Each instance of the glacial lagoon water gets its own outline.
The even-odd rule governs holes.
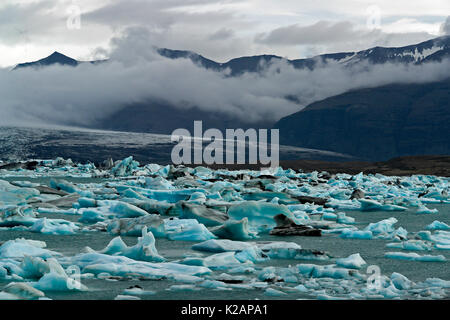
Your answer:
[[[377,239],[370,240],[354,239],[343,239],[335,234],[325,234],[321,237],[304,237],[296,236],[282,237],[267,235],[260,236],[255,242],[274,241],[285,241],[298,243],[302,248],[327,251],[332,257],[338,258],[345,257],[358,252],[368,264],[359,271],[365,274],[367,265],[375,265],[379,267],[383,275],[389,276],[394,272],[400,273],[415,282],[423,281],[428,278],[439,278],[450,282],[450,250],[433,250],[425,253],[433,255],[444,255],[448,261],[442,262],[424,262],[389,259],[384,256],[385,252],[398,250],[386,248],[386,244],[393,241]],[[112,279],[104,280],[94,279],[81,279],[83,284],[89,287],[89,291],[81,292],[49,292],[45,295],[52,299],[97,299],[113,299],[131,286],[138,285],[145,290],[153,291],[155,294],[143,295],[142,299],[246,299],[265,299],[269,298],[262,289],[247,289],[217,290],[205,288],[199,288],[195,291],[178,291],[168,290],[171,286],[181,284],[170,280],[118,280]],[[46,241],[48,249],[56,251],[66,256],[72,256],[82,252],[87,245],[95,250],[102,250],[115,237],[105,232],[80,232],[74,235],[47,235],[25,231],[0,230],[0,243],[6,241],[18,238]],[[417,214],[415,208],[410,208],[406,211],[400,212],[372,211],[368,212],[339,210],[346,212],[347,216],[355,218],[357,227],[362,228],[370,223],[393,217],[398,220],[396,227],[403,227],[410,233],[419,232],[435,220],[450,224],[450,204],[427,204],[430,209],[437,208],[439,213],[431,214]],[[167,239],[157,238],[156,244],[159,254],[171,261],[183,258],[190,255],[200,254],[190,248],[197,242],[185,241],[171,241]],[[267,262],[262,262],[255,265],[256,270],[269,266],[286,267],[301,263],[330,264],[331,261],[271,260]],[[316,296],[300,292],[296,290],[287,291],[287,295],[279,297],[270,297],[270,299],[315,299]],[[59,218],[77,222],[80,217],[60,214],[41,214],[40,217]],[[43,183],[48,183],[48,178],[27,178],[13,177],[5,180],[19,180]],[[70,182],[77,183],[99,182],[103,179],[67,178]],[[136,238],[123,236],[122,239],[129,245],[136,245]],[[213,271],[216,276],[220,275],[224,271]],[[6,281],[0,281],[0,287],[7,285]]]

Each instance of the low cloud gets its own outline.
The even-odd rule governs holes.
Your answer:
[[[261,33],[255,36],[255,42],[263,45],[280,47],[299,46],[308,46],[313,48],[315,52],[346,51],[350,48],[354,50],[361,50],[375,46],[403,46],[428,40],[436,36],[425,32],[404,32],[400,33],[390,32],[386,32],[379,28],[372,28],[362,27],[348,21],[341,21],[335,22],[322,20],[310,25],[303,25],[295,24],[274,29],[269,32]]]
[[[129,29],[123,36],[114,39],[111,44],[110,61],[99,65],[83,64],[75,68],[60,66],[55,66],[39,69],[0,70],[0,125],[29,124],[89,125],[102,118],[112,114],[129,103],[153,100],[165,101],[181,109],[195,106],[203,110],[215,112],[225,112],[250,122],[265,120],[275,121],[300,109],[310,103],[360,87],[372,87],[392,83],[418,83],[439,80],[449,77],[450,63],[448,59],[440,63],[431,63],[420,65],[359,65],[349,69],[337,63],[320,66],[313,71],[295,69],[283,60],[271,64],[260,74],[247,73],[237,77],[229,77],[224,73],[209,71],[197,66],[187,59],[171,60],[158,55],[148,39],[149,33],[140,28]],[[299,96],[300,103],[286,99],[287,96]]]
[[[450,16],[448,16],[444,23],[441,26],[441,33],[444,35],[450,35]]]

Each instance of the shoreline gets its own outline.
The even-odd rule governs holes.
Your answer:
[[[450,177],[450,155],[421,155],[419,156],[406,156],[393,158],[389,160],[372,162],[366,161],[355,161],[339,162],[316,160],[280,160],[280,166],[286,169],[302,170],[305,172],[320,171],[326,171],[332,174],[340,173],[355,174],[362,172],[366,174],[374,174],[379,173],[388,176],[406,176],[418,174],[429,175],[433,175],[445,177]],[[213,169],[243,170],[247,169],[254,170],[259,170],[262,166],[258,164],[252,165],[245,164],[241,165],[237,164],[231,165],[206,165],[204,166]],[[198,165],[189,165],[189,167],[194,167]]]

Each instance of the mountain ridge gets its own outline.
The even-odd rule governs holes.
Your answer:
[[[161,56],[172,59],[177,59],[184,58],[189,59],[194,63],[207,69],[211,69],[215,71],[223,71],[230,69],[230,76],[236,76],[246,72],[260,72],[264,66],[271,63],[275,60],[284,60],[295,68],[300,69],[307,68],[311,70],[319,64],[326,64],[332,62],[348,65],[363,62],[378,64],[389,62],[398,63],[412,63],[419,64],[432,61],[440,61],[445,57],[450,56],[450,36],[443,36],[416,44],[400,47],[383,47],[379,46],[356,52],[348,52],[328,53],[315,56],[311,58],[293,59],[286,59],[280,56],[269,54],[237,57],[223,63],[217,62],[192,51],[182,50],[176,50],[165,48],[156,48],[156,50]],[[82,63],[97,63],[106,61],[108,60],[83,61],[79,61],[55,51],[52,55],[36,61],[23,63],[18,64],[14,69],[18,69],[26,67],[39,67],[57,64],[76,66]]]

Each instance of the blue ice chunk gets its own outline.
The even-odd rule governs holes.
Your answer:
[[[117,177],[130,176],[134,173],[139,166],[139,163],[136,161],[134,161],[132,156],[129,157],[121,161],[111,169],[111,174]]]
[[[189,202],[183,201],[178,202],[173,210],[178,210],[180,218],[185,219],[194,219],[208,227],[219,226],[224,223],[228,220],[228,216],[223,212],[213,209],[209,208],[205,206]],[[200,194],[204,195],[203,193]]]
[[[298,221],[289,209],[285,206],[265,202],[247,201],[233,206],[228,210],[228,214],[230,218],[236,220],[240,220],[246,217],[248,218],[249,224],[250,229],[253,229],[258,232],[265,232],[269,231],[275,227],[276,225],[274,218],[277,214],[282,214],[291,219],[295,222]]]
[[[241,251],[253,246],[253,244],[246,242],[236,241],[221,239],[212,239],[193,245],[192,248],[194,250],[219,253],[223,252],[236,251]]]
[[[216,227],[211,229],[211,232],[218,237],[223,239],[240,240],[249,240],[258,238],[257,233],[253,232],[249,229],[248,222],[248,218],[244,218],[238,221],[231,219],[227,221],[221,226]]]
[[[50,271],[42,276],[37,283],[30,283],[33,287],[39,290],[44,291],[85,291],[89,289],[86,286],[80,283],[79,280],[68,276],[65,271],[59,263],[53,258],[48,259],[48,263]]]
[[[413,251],[428,251],[432,250],[432,249],[431,245],[421,240],[407,240],[409,241],[396,242],[387,244],[386,247]]]
[[[436,209],[430,209],[423,205],[419,205],[419,207],[417,211],[416,212],[416,213],[421,214],[431,214],[438,213],[438,210]]]
[[[6,242],[0,246],[0,258],[22,258],[26,255],[31,256],[40,257],[44,259],[50,258],[54,256],[60,255],[59,253],[45,249],[46,245],[45,242],[41,241],[21,239],[17,239],[15,240],[10,240]]]
[[[394,272],[391,276],[391,280],[396,289],[401,290],[406,290],[410,289],[413,284],[413,282],[403,275],[399,273]]]
[[[296,266],[299,273],[307,277],[318,278],[322,278],[345,279],[361,279],[362,277],[357,271],[345,268],[340,268],[333,265],[325,265],[325,266],[310,264],[300,264]]]
[[[135,206],[131,204],[124,202],[112,200],[100,200],[98,202],[99,206],[106,206],[107,211],[115,214],[117,218],[134,218],[144,216],[149,214],[146,211]]]
[[[22,261],[20,265],[21,271],[19,275],[26,279],[38,279],[42,277],[46,273],[50,272],[50,268],[47,262],[42,259],[43,258],[38,257],[34,257],[26,255]]]
[[[354,224],[355,222],[355,218],[347,216],[346,215],[344,212],[340,212],[338,213],[337,214],[337,221],[335,222],[342,224]]]
[[[113,276],[122,276],[135,275],[150,279],[163,279],[175,274],[200,276],[209,274],[213,271],[205,267],[201,266],[191,266],[178,263],[166,262],[162,262],[158,263],[134,260],[123,256],[114,256],[93,252],[89,253],[81,254],[70,258],[67,263],[78,266],[82,269],[83,273],[92,273],[97,275],[105,272]]]
[[[260,248],[256,247],[257,246],[253,246],[245,249],[241,251],[236,252],[235,254],[235,258],[241,262],[243,263],[249,261],[255,263],[262,262],[268,259],[268,257],[264,255],[263,254]]]
[[[335,221],[337,219],[337,215],[333,213],[325,212],[324,214],[323,212],[322,219],[325,220],[330,220]]]
[[[58,190],[62,190],[68,193],[76,193],[80,191],[80,190],[78,187],[71,183],[65,180],[51,180],[50,183],[50,187],[55,189]]]
[[[445,262],[446,258],[442,255],[422,255],[422,256],[416,253],[391,252],[387,252],[384,256],[387,258],[392,259],[396,259],[413,261],[434,262]]]
[[[369,199],[358,199],[358,200],[361,205],[361,211],[404,211],[408,209],[404,207],[391,204],[382,204],[375,200]]]
[[[175,219],[171,220],[166,218],[164,221],[164,226],[168,239],[172,240],[189,241],[203,241],[212,239],[216,238],[205,226],[194,219]]]
[[[155,239],[152,232],[147,232],[147,228],[145,226],[142,230],[142,237],[139,237],[136,245],[129,247],[124,243],[120,236],[112,239],[105,249],[99,252],[101,253],[111,255],[118,255],[125,256],[132,259],[136,260],[154,262],[161,262],[165,260],[162,256],[159,255],[157,250],[155,246]]]
[[[94,223],[106,220],[108,218],[106,217],[105,216],[105,212],[99,209],[95,208],[83,208],[85,209],[81,209],[78,211],[82,216],[79,220],[79,222],[86,223]]]
[[[396,231],[394,227],[394,225],[399,221],[395,218],[391,217],[392,218],[385,219],[380,221],[376,223],[371,223],[363,230],[366,231],[371,231],[374,236],[388,236],[395,232]]]
[[[30,226],[33,225],[36,220],[36,215],[31,207],[25,206],[7,206],[5,207],[0,207],[0,227]]]
[[[62,219],[51,219],[43,218],[39,219],[31,226],[30,231],[33,232],[52,235],[72,235],[76,233],[80,228],[72,222]]]
[[[238,266],[242,264],[243,262],[242,262],[236,258],[235,252],[222,252],[224,253],[220,253],[214,254],[203,259],[203,266],[207,267],[213,270],[220,270]],[[244,264],[253,264],[252,262],[248,261],[244,262]]]
[[[341,238],[346,239],[373,239],[373,235],[371,231],[364,230],[362,231],[358,230],[344,229],[340,235]]]
[[[265,295],[274,297],[285,296],[288,294],[282,291],[271,288],[267,288],[265,291]]]
[[[26,200],[35,196],[37,196],[41,193],[37,190],[32,188],[24,188],[15,186],[4,180],[0,180],[0,206],[15,205],[26,205]]]
[[[442,222],[435,220],[435,221],[427,226],[426,229],[431,230],[450,230],[450,226],[443,222]]]
[[[359,253],[355,253],[357,254],[353,254],[346,258],[341,258],[336,260],[336,263],[338,266],[350,269],[361,269],[366,263]]]
[[[142,217],[134,218],[128,218],[116,219],[107,224],[107,231],[111,234],[115,235],[134,236],[140,236],[142,233],[142,229],[146,226],[148,231],[151,231],[156,238],[166,237],[164,226],[164,222],[162,218],[158,215],[151,214]]]
[[[95,207],[97,206],[97,202],[95,199],[83,197],[80,197],[78,200],[79,207],[77,208],[88,208]]]

